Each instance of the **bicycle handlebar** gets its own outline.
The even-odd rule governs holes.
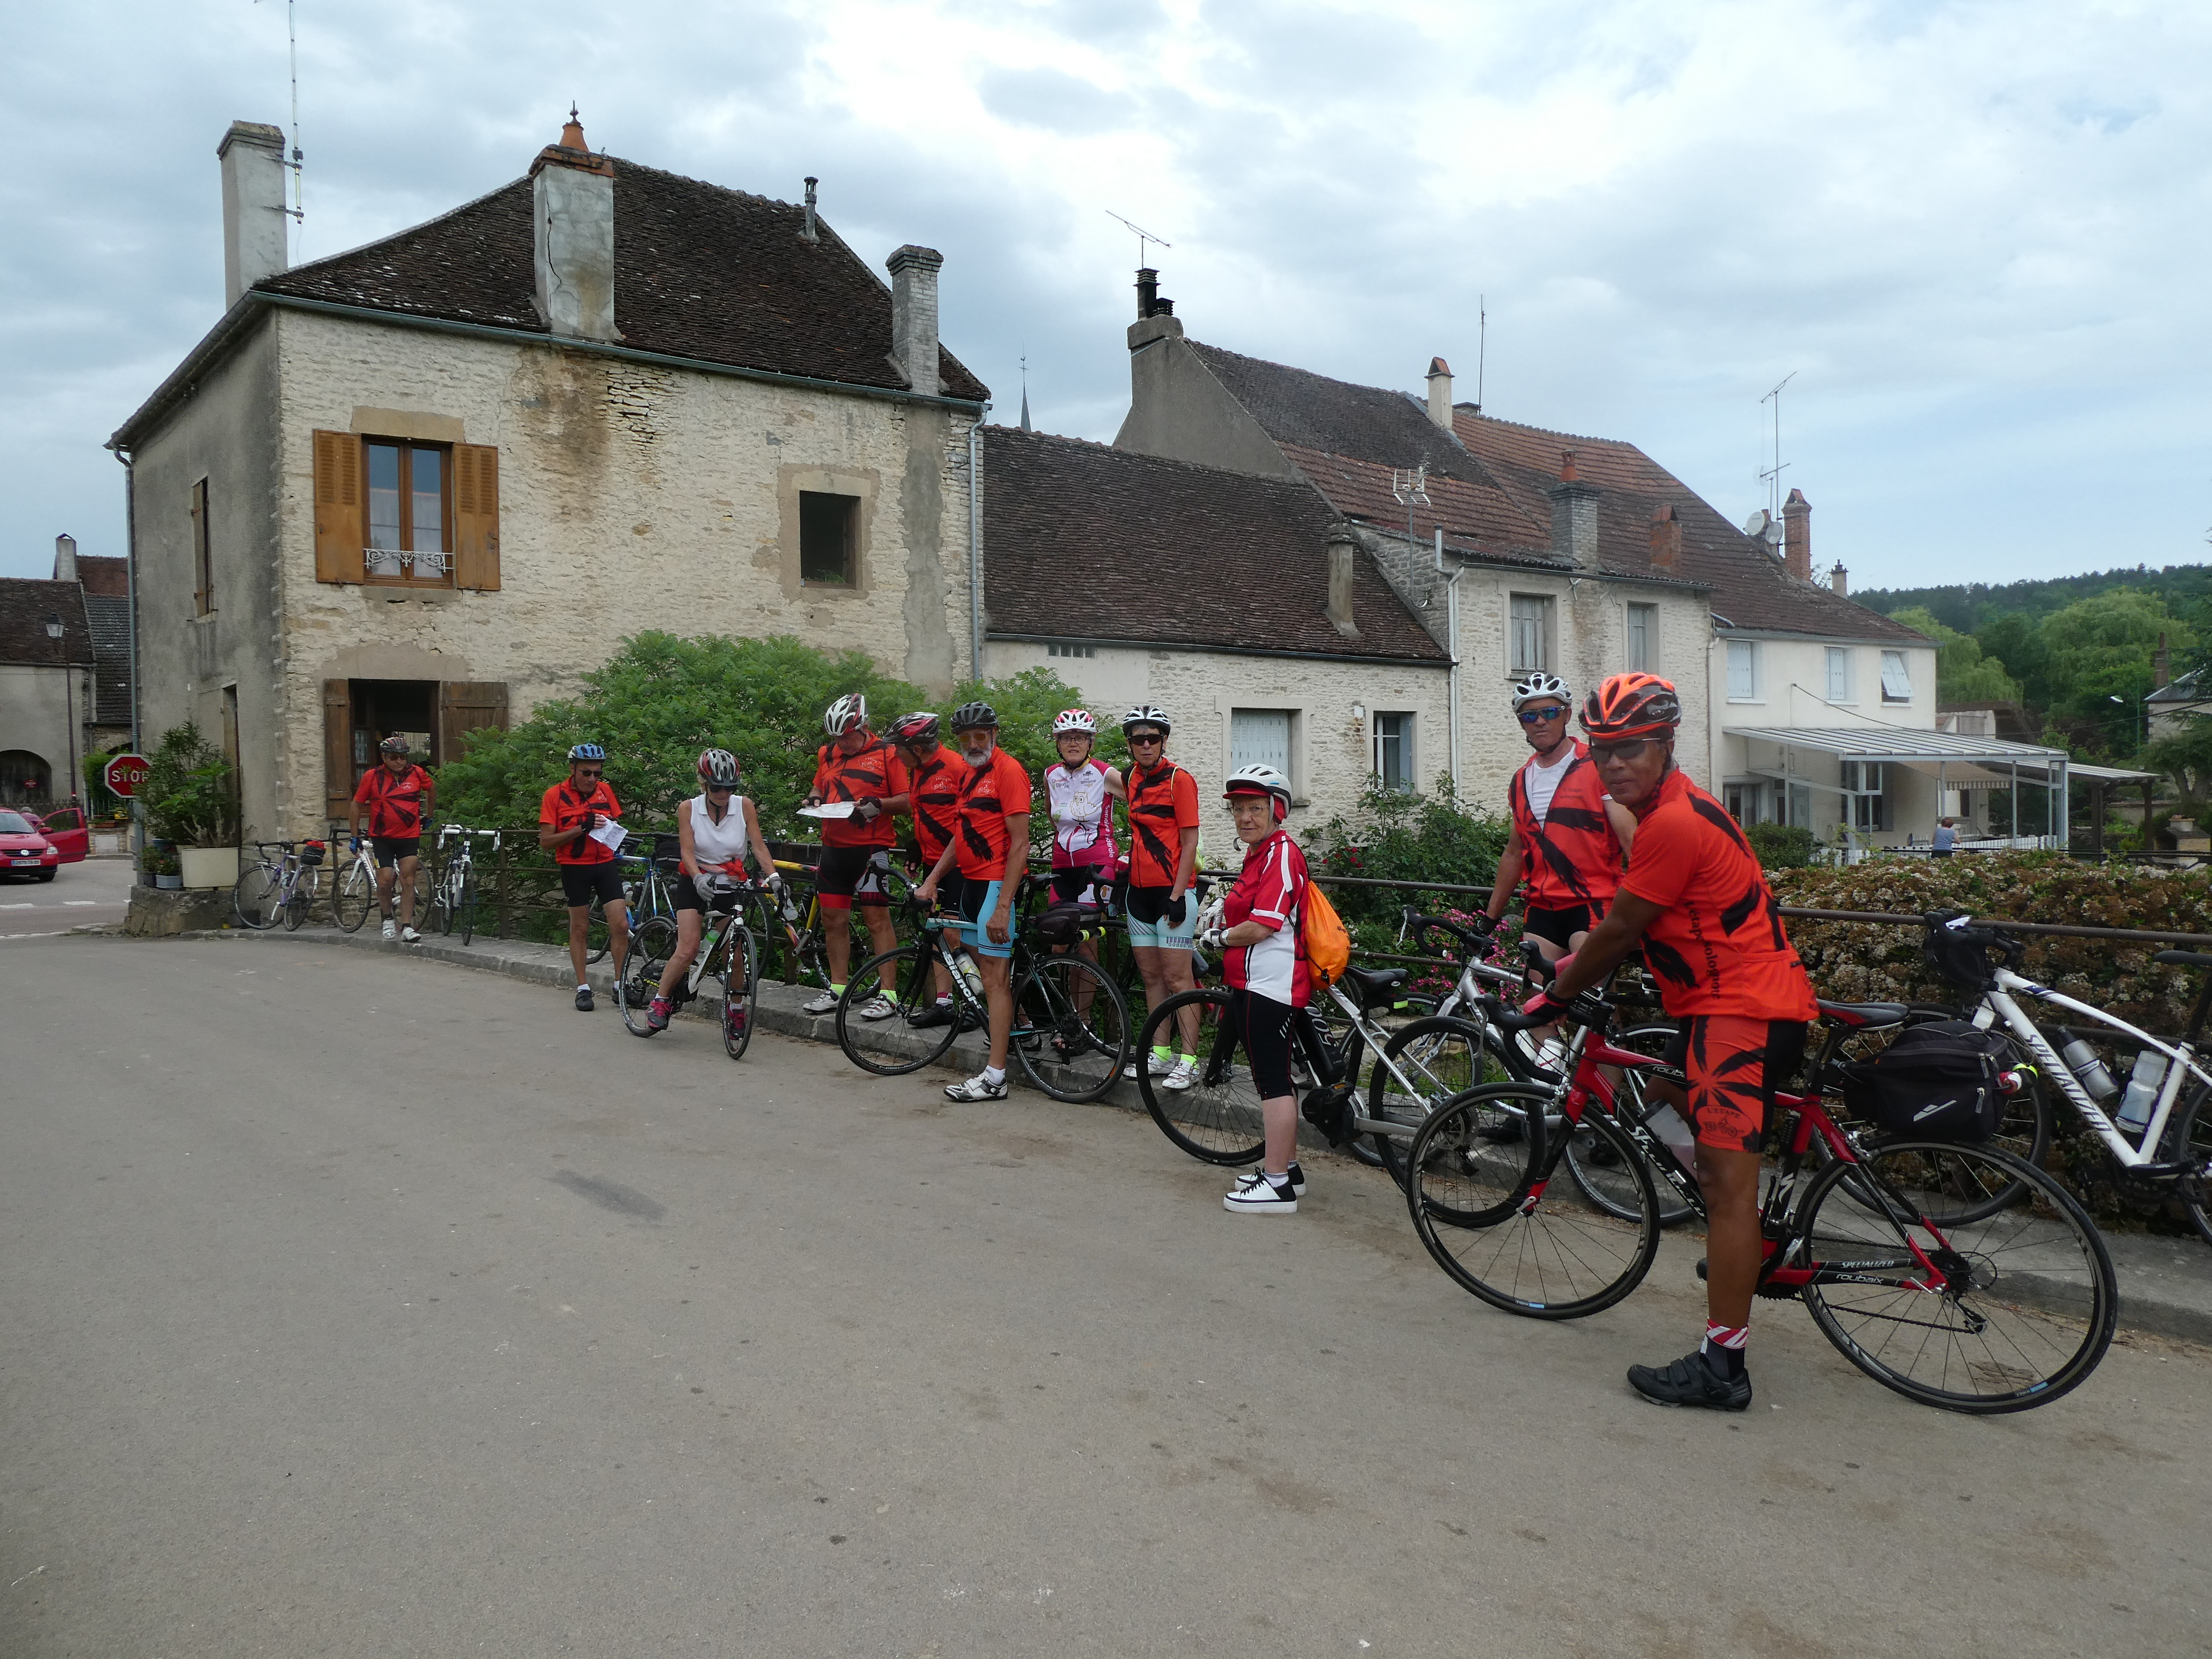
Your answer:
[[[1443,917],[1418,912],[1413,907],[1407,906],[1401,911],[1401,937],[1409,931],[1417,949],[1431,948],[1425,935],[1431,930],[1438,931],[1460,945],[1468,955],[1479,957],[1489,955],[1494,943],[1488,935],[1474,927]]]

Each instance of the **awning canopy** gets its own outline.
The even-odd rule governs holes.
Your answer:
[[[1831,755],[1844,760],[1977,763],[2042,772],[2053,762],[2069,771],[2075,769],[2063,750],[1928,729],[1875,726],[1843,728],[1724,728],[1724,735]]]
[[[1992,771],[1971,761],[1936,761],[1910,759],[1896,763],[1937,781],[1948,787],[1966,790],[2008,789],[2013,782],[2009,775]],[[2041,777],[2039,768],[2035,775]]]

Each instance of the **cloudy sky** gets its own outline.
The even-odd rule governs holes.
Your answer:
[[[819,174],[824,216],[872,261],[909,240],[945,251],[945,337],[1016,417],[1024,355],[1038,427],[1109,440],[1124,410],[1134,241],[1109,209],[1169,239],[1155,262],[1194,337],[1347,379],[1419,392],[1429,357],[1443,355],[1474,395],[1479,297],[1489,307],[1485,406],[1502,417],[1637,442],[1735,520],[1765,501],[1770,386],[1795,371],[1782,404],[1782,459],[1816,507],[1816,554],[1870,586],[2204,560],[2212,518],[2212,330],[2205,304],[2212,209],[2212,6],[2008,0],[1998,3],[1460,0],[817,0],[573,8],[481,0],[297,1],[307,213],[295,260],[356,246],[519,177],[576,100],[595,149],[788,200]],[[0,182],[0,435],[10,454],[0,574],[46,574],[57,531],[102,554],[122,550],[121,470],[100,445],[219,314],[222,300],[216,143],[234,117],[289,124],[284,0],[79,1],[9,11],[9,167]]]

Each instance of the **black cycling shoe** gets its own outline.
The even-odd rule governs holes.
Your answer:
[[[926,1010],[913,1016],[909,1021],[910,1026],[916,1029],[939,1026],[951,1023],[955,1016],[951,1004],[933,1003]]]
[[[1748,1408],[1753,1394],[1747,1373],[1727,1379],[1715,1370],[1700,1349],[1663,1368],[1634,1365],[1627,1370],[1628,1383],[1645,1400],[1662,1406],[1696,1407],[1740,1413]]]
[[[595,1007],[593,994],[589,987],[580,987],[575,994],[574,1005],[576,1010],[582,1012],[592,1012]]]

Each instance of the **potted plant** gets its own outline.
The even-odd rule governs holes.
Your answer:
[[[149,760],[144,791],[149,826],[160,839],[177,844],[180,884],[187,888],[219,888],[234,885],[239,877],[240,835],[235,773],[228,761],[188,721],[166,732]]]
[[[152,879],[153,886],[164,889],[179,889],[183,885],[179,861],[174,851],[165,843],[155,842],[149,845],[142,858],[142,868]]]

